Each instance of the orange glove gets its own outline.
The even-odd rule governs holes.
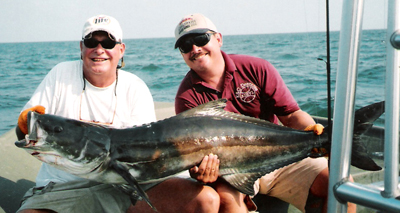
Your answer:
[[[320,124],[313,124],[308,126],[303,130],[306,131],[312,131],[317,135],[321,135],[323,133],[324,127]]]
[[[18,119],[18,126],[20,129],[22,133],[26,134],[28,133],[27,124],[27,115],[29,111],[33,111],[38,113],[40,114],[44,114],[45,112],[45,107],[38,105],[31,108],[29,108],[23,111],[20,115]]]

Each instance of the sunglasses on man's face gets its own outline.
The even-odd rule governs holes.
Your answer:
[[[215,34],[213,33],[204,33],[206,34],[202,34],[193,36],[194,35],[188,36],[181,41],[178,47],[182,54],[183,53],[189,53],[192,49],[194,44],[195,45],[199,47],[205,46],[210,41],[211,37],[212,34]]]
[[[113,40],[110,38],[109,37],[101,41],[99,41],[92,37],[88,37],[90,38],[84,38],[83,41],[84,45],[88,48],[94,48],[98,46],[98,44],[101,44],[102,47],[106,49],[112,49],[114,48],[116,44],[121,44],[121,42],[116,42],[118,41]]]

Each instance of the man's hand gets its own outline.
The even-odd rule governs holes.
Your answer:
[[[220,160],[219,160],[217,155],[211,154],[209,155],[204,157],[201,163],[198,167],[196,166],[192,167],[189,171],[191,177],[201,182],[206,183],[211,183],[216,181],[219,175],[219,166]]]
[[[313,124],[308,126],[303,130],[306,131],[312,131],[315,133],[313,134],[320,135],[323,133],[324,127],[320,124]]]
[[[23,134],[27,134],[28,133],[27,124],[27,115],[29,111],[33,111],[38,113],[40,114],[44,114],[45,112],[45,107],[38,105],[31,108],[29,108],[23,111],[20,115],[18,119],[18,126],[21,131]]]

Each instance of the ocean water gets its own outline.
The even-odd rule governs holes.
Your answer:
[[[302,109],[313,115],[327,117],[327,80],[326,63],[316,58],[322,58],[326,61],[326,35],[322,32],[316,33],[265,34],[255,35],[236,35],[224,36],[223,51],[234,54],[245,54],[263,58],[271,62],[280,73]],[[80,59],[79,41],[62,42],[8,43],[0,43],[0,110],[1,114],[0,135],[15,127],[19,113],[38,85],[52,67],[63,61]],[[189,69],[182,59],[178,50],[174,49],[174,38],[152,38],[150,39],[128,39],[124,40],[127,47],[124,59],[126,64],[124,70],[134,73],[145,81],[150,89],[155,102],[173,102],[179,83]],[[356,107],[361,107],[384,99],[385,64],[386,58],[386,46],[385,42],[386,34],[384,30],[369,30],[362,33],[356,95]],[[338,50],[339,32],[331,32],[331,90],[334,101]],[[378,125],[384,122],[381,118]]]

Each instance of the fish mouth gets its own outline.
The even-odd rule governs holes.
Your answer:
[[[25,137],[24,139],[20,140],[15,142],[15,145],[20,148],[34,148],[39,139],[38,135],[39,135],[38,131],[39,131],[38,125],[36,121],[37,121],[37,118],[38,114],[34,112],[30,111],[27,116],[28,117],[27,121],[28,119],[27,127],[28,125],[28,133]]]
[[[26,138],[15,142],[15,145],[20,148],[24,148],[30,155],[39,159],[43,158],[46,156],[52,156],[55,158],[61,158],[61,154],[60,156],[58,153],[47,151],[41,150],[39,146],[36,145],[37,141],[27,140]],[[39,151],[40,150],[42,151]]]
[[[32,151],[30,154],[35,157],[40,159],[41,158],[45,157],[46,156],[51,156],[55,158],[62,158],[62,156],[56,153],[50,152],[44,152]]]
[[[34,147],[37,141],[33,141],[33,140],[31,141],[27,139],[28,136],[25,137],[27,138],[20,140],[15,142],[15,145],[20,148],[29,148]]]

